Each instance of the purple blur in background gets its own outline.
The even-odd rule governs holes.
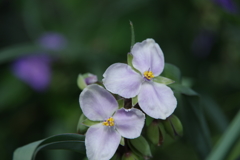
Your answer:
[[[65,48],[67,44],[67,42],[64,36],[58,33],[50,32],[44,34],[38,39],[37,43],[42,47],[46,49],[56,50],[57,51],[61,50]]]
[[[12,64],[12,70],[15,76],[17,77],[26,83],[30,86],[35,90],[40,92],[46,90],[48,87],[50,83],[51,79],[51,62],[57,58],[55,57],[50,57],[47,53],[43,54],[38,54],[33,53],[33,54],[21,57],[15,60]],[[52,50],[59,51],[65,48],[66,46],[66,40],[62,34],[52,32],[48,32],[48,33],[43,34],[37,41],[40,46],[46,49]],[[41,51],[36,51],[36,53],[39,53]]]
[[[231,13],[237,13],[237,7],[235,3],[231,0],[212,0],[212,1],[220,6],[227,11]]]
[[[29,85],[34,89],[37,91],[42,91],[46,90],[49,85],[51,78],[51,69],[50,64],[51,60],[49,57],[49,56],[41,54],[42,55],[32,55],[20,58],[15,61],[14,62],[12,66],[13,73],[20,79]]]
[[[207,57],[210,53],[214,43],[215,43],[215,36],[214,32],[213,32],[209,30],[201,30],[197,35],[193,41],[192,46],[192,51],[196,57],[203,58]]]

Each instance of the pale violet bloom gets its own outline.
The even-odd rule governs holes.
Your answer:
[[[154,82],[153,79],[161,74],[164,68],[164,56],[162,51],[158,44],[152,39],[148,39],[140,43],[136,43],[132,48],[131,53],[133,57],[132,63],[133,67],[139,71],[139,73],[135,71],[129,65],[122,63],[117,63],[113,64],[107,69],[103,75],[103,83],[107,90],[115,94],[119,94],[121,96],[125,98],[131,98],[137,96],[139,105],[144,112],[150,116],[156,119],[165,119],[172,114],[176,107],[177,103],[176,99],[174,96],[173,92],[169,87],[164,84]]]
[[[89,160],[109,160],[113,156],[117,149],[120,143],[121,136],[130,139],[137,138],[141,133],[144,123],[145,119],[145,115],[141,111],[137,109],[133,109],[127,112],[125,109],[118,109],[118,104],[112,94],[111,94],[101,86],[95,84],[91,84],[84,89],[80,95],[79,101],[82,111],[87,118],[93,121],[97,121],[100,122],[94,125],[90,126],[86,133],[85,145],[86,145],[87,156]]]

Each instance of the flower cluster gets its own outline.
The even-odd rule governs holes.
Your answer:
[[[134,139],[140,136],[145,122],[145,114],[155,119],[165,119],[173,113],[176,107],[177,103],[172,90],[167,86],[165,82],[170,80],[166,78],[159,76],[163,71],[164,67],[164,56],[162,51],[158,44],[152,39],[148,39],[140,43],[137,43],[132,47],[130,55],[132,58],[129,65],[122,63],[116,63],[107,68],[107,69],[103,75],[103,83],[104,87],[96,84],[90,84],[84,83],[86,86],[80,95],[79,100],[82,111],[88,120],[95,121],[87,130],[85,143],[87,152],[88,159],[93,160],[108,160],[113,156],[117,149],[122,138]],[[126,100],[131,99],[137,100],[138,105],[134,105],[127,109],[120,105],[113,95],[111,93],[118,95]]]

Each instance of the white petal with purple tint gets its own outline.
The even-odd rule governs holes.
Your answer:
[[[136,43],[133,47],[131,51],[131,52],[133,56],[133,60],[132,62],[133,66],[143,74],[146,71],[152,71],[154,75],[154,76],[158,76],[163,71],[164,67],[164,56],[162,51],[158,44],[152,39],[148,39],[140,43]]]
[[[117,149],[119,145],[121,137],[121,135],[112,127],[105,126],[100,123],[92,126],[89,128],[86,134],[85,144],[86,146],[87,156],[89,160],[108,160],[113,156]]]
[[[138,96],[138,101],[139,105],[144,112],[150,116],[156,119],[165,119],[173,113],[176,107],[177,103],[176,99],[174,96],[173,92],[170,88],[165,85],[153,82],[144,82],[142,86],[140,92]]]
[[[106,88],[106,89],[115,94],[119,94],[121,96],[125,98],[128,98],[135,97],[139,92],[142,81],[142,76],[134,71],[131,67],[126,64],[120,63],[116,63],[108,67],[108,68],[103,75],[104,79],[103,78],[103,83]]]
[[[106,90],[102,87],[98,85],[94,84],[87,86],[81,93],[79,98],[80,106],[85,116],[89,119],[94,121],[98,121],[105,120],[110,117],[111,117],[114,112],[118,109],[118,104],[112,94],[111,94]]]
[[[123,137],[128,138],[130,139],[139,137],[141,133],[142,129],[144,125],[145,119],[145,115],[139,110],[134,108],[129,111],[127,111],[124,109],[117,110],[113,117],[115,122],[115,125],[117,130]]]

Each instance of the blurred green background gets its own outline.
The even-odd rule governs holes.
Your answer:
[[[240,19],[239,9],[240,2],[227,0],[141,0],[97,0],[93,1],[73,0],[0,0],[0,114],[0,154],[2,160],[12,159],[13,151],[19,147],[55,134],[66,133],[75,133],[78,120],[81,113],[78,100],[80,92],[77,86],[76,81],[78,74],[89,72],[97,75],[100,81],[107,67],[113,63],[120,62],[126,62],[126,54],[130,51],[131,39],[129,20],[133,22],[135,28],[136,42],[140,42],[148,38],[153,38],[160,46],[164,52],[165,62],[175,64],[181,71],[184,84],[191,87],[200,94],[202,99],[201,104],[210,133],[211,142],[213,147],[222,135],[238,111],[240,104]],[[36,89],[27,82],[16,76],[16,69],[12,68],[19,58],[23,58],[30,55],[39,55],[39,53],[49,57],[51,62],[45,63],[50,73],[50,77],[46,84],[45,88],[40,90]],[[205,146],[193,147],[193,139],[186,135],[155,149],[153,159],[176,160],[199,160],[205,157],[198,149]],[[39,153],[37,159],[51,160],[82,159],[82,155],[66,151],[45,151]],[[239,158],[239,139],[228,155],[229,160]],[[50,35],[56,33],[59,37],[45,42],[39,42],[41,37]],[[32,67],[27,67],[25,72],[30,74]],[[57,48],[51,48],[51,43],[56,44]],[[188,126],[184,125],[184,129],[191,130]],[[198,135],[192,135],[193,138],[198,139]]]

